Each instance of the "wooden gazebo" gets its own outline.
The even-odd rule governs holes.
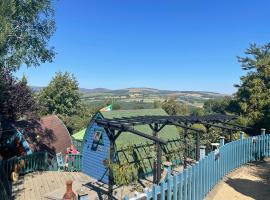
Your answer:
[[[159,184],[161,177],[161,170],[162,162],[161,164],[162,151],[161,147],[166,144],[166,140],[160,139],[158,133],[166,126],[170,125],[183,128],[185,131],[184,137],[186,141],[187,135],[189,130],[196,132],[196,160],[198,161],[200,158],[200,135],[204,131],[190,127],[194,124],[204,124],[208,131],[209,127],[214,127],[229,131],[231,140],[231,135],[233,131],[237,131],[242,130],[247,127],[243,127],[229,122],[237,118],[232,115],[212,114],[214,115],[196,116],[143,116],[127,117],[108,119],[107,118],[101,119],[96,119],[95,121],[97,125],[102,127],[105,129],[110,140],[110,160],[114,161],[115,149],[115,141],[121,134],[125,132],[129,132],[153,141],[156,145],[157,158],[156,164],[154,169],[153,180],[155,184]],[[149,125],[152,131],[152,135],[146,134],[135,129],[139,125]],[[111,169],[109,169],[109,197],[112,193],[113,183],[113,175]],[[186,148],[185,147],[184,158],[184,165],[186,168]]]

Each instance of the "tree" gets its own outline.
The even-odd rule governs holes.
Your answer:
[[[160,108],[161,106],[161,102],[158,100],[154,100],[153,105],[154,108]]]
[[[178,100],[177,101],[177,97],[169,97],[171,98],[164,100],[166,101],[163,101],[161,106],[163,110],[165,110],[166,113],[170,115],[177,115],[180,111],[180,104]]]
[[[27,85],[27,81],[25,76],[21,81],[15,78],[10,71],[6,70],[0,70],[0,123],[3,119],[3,121],[13,121],[23,116],[30,115],[31,115],[32,112],[36,110],[36,106],[34,98],[31,90]]]
[[[29,1],[23,0],[0,0],[0,68],[7,68],[13,71],[17,70],[22,64],[26,64],[28,66],[37,66],[47,61],[51,62],[55,54],[53,48],[48,45],[49,40],[55,31],[55,26],[54,11],[51,0],[33,0]]]
[[[42,90],[38,96],[39,102],[39,104],[43,107],[42,112],[42,114],[50,114],[54,113],[59,115],[68,116],[78,114],[81,105],[79,89],[78,83],[75,77],[71,74],[67,72],[64,73],[58,72],[53,78],[47,87]]]
[[[226,114],[226,112],[231,108],[229,108],[232,98],[228,96],[225,96],[227,97],[216,99],[211,99],[204,102],[204,108],[207,112],[212,113],[212,112],[217,113]]]
[[[246,75],[241,77],[241,81],[240,85],[235,86],[239,88],[235,95],[236,100],[240,108],[240,113],[246,120],[248,124],[253,126],[259,128],[259,127],[270,128],[270,65],[270,42],[268,44],[261,46],[255,44],[251,44],[249,48],[245,51],[246,57],[238,57],[238,60],[241,64],[243,70],[247,70],[248,72]]]

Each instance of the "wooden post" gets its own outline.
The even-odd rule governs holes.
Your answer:
[[[157,158],[156,162],[154,164],[154,168],[153,181],[155,184],[159,184],[161,177],[161,164],[162,166],[161,159],[162,155],[161,144],[158,142],[156,142],[156,146]],[[159,124],[155,123],[153,129],[153,136],[158,137],[158,125]]]
[[[161,177],[161,164],[162,166],[161,160],[162,152],[161,148],[161,144],[159,143],[157,143],[157,184],[159,184]]]
[[[200,133],[198,130],[196,133],[196,161],[199,161],[200,159]]]
[[[203,159],[205,156],[205,152],[206,146],[200,146],[200,159]]]
[[[220,136],[220,147],[224,145],[225,143],[225,137],[224,136]]]
[[[228,131],[231,133],[229,133],[230,135],[230,143],[232,140],[232,130]]]
[[[110,166],[109,168],[109,187],[108,196],[108,200],[112,200],[113,198],[113,181],[114,183],[113,178],[113,172]],[[114,162],[114,155],[115,151],[114,153],[115,140],[113,139],[111,140],[110,141],[110,151],[109,149],[110,162]],[[112,138],[114,138],[114,130],[111,130]]]
[[[244,139],[244,132],[240,132],[240,138],[241,140]]]
[[[187,168],[187,146],[188,148],[187,143],[187,130],[185,127],[184,132],[184,144],[185,142],[184,147],[184,168]]]
[[[157,182],[157,162],[158,161],[154,160],[153,167],[153,183],[156,184]]]
[[[265,135],[266,129],[262,128],[261,129],[261,135]]]

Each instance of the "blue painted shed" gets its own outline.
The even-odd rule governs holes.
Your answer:
[[[101,119],[103,118],[102,114],[99,111],[92,119],[89,124],[86,130],[84,138],[83,152],[82,161],[82,171],[86,174],[96,179],[105,183],[109,183],[109,177],[108,179],[109,171],[107,165],[106,167],[106,162],[108,158],[110,145],[110,141],[104,128],[100,127],[95,123],[95,119]]]

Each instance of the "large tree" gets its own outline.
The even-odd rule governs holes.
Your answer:
[[[179,114],[180,110],[180,104],[177,98],[178,97],[170,97],[170,98],[163,101],[161,105],[162,109],[165,110],[166,113],[170,115],[175,115]]]
[[[235,85],[239,88],[235,96],[241,110],[241,113],[246,120],[248,124],[260,128],[258,127],[270,128],[270,42],[268,44],[261,46],[255,44],[251,44],[249,48],[245,51],[246,57],[237,57],[242,66],[242,69],[248,71],[246,75],[241,77],[241,81],[240,85]]]
[[[29,67],[32,66],[37,66],[45,62],[51,62],[55,54],[53,48],[48,45],[49,40],[53,34],[55,30],[54,10],[51,0],[1,0],[0,3],[0,124],[2,120],[15,120],[31,112],[35,106],[33,99],[32,93],[25,83],[25,81],[20,81],[16,79],[13,73],[17,70],[24,64]]]
[[[48,45],[49,40],[55,31],[54,11],[51,0],[0,0],[0,67],[8,68],[14,71],[18,69],[22,64],[26,64],[28,66],[37,66],[47,61],[51,62],[55,54],[53,48]]]
[[[71,74],[67,72],[64,73],[58,72],[53,78],[47,87],[42,90],[39,95],[39,101],[40,105],[44,108],[43,113],[46,114],[51,114],[53,113],[64,116],[70,116],[78,113],[81,105],[80,98],[79,88],[78,83],[75,77]]]
[[[26,115],[30,115],[36,108],[34,99],[32,93],[31,89],[27,86],[27,82],[25,77],[20,81],[12,75],[12,73],[7,70],[0,70],[0,122],[1,120],[8,121],[13,121],[21,117]]]

